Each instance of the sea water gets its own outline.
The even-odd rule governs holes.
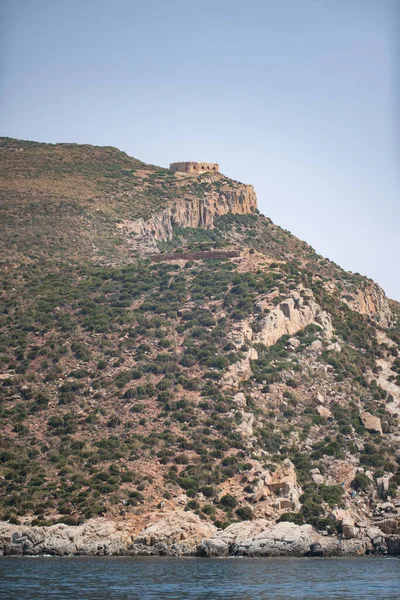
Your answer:
[[[371,557],[338,559],[296,558],[253,558],[203,559],[195,558],[65,557],[5,557],[0,559],[0,600],[107,600],[225,600],[238,599],[242,600],[337,599],[369,599],[400,600],[400,560],[396,558],[377,558]]]

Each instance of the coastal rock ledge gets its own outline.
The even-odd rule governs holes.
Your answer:
[[[103,519],[92,519],[79,526],[60,524],[47,527],[16,525],[5,522],[0,523],[0,556],[13,555],[82,555],[103,556],[107,555],[122,556],[189,556],[220,557],[235,556],[258,557],[287,556],[351,556],[376,553],[400,554],[400,536],[379,531],[379,545],[373,543],[370,536],[354,539],[346,539],[342,536],[325,536],[318,533],[309,525],[297,525],[290,522],[272,523],[263,519],[234,523],[222,531],[190,512],[179,511],[152,522],[137,534],[133,523],[129,521],[116,522]]]

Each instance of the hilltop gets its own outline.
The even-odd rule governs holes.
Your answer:
[[[313,526],[315,531],[359,542],[361,550],[384,549],[399,536],[400,482],[400,310],[371,279],[347,272],[259,212],[254,188],[217,173],[188,174],[148,165],[114,148],[72,144],[47,144],[0,138],[0,175],[2,294],[0,325],[1,364],[0,517],[15,527],[64,523],[73,526],[101,517],[128,530],[137,550],[154,546],[159,530],[143,529],[163,518],[163,534],[189,519],[185,535],[197,540],[218,535],[220,548],[222,534],[243,523],[258,533],[269,527]],[[219,552],[203,545],[202,553]]]

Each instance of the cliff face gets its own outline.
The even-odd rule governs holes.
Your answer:
[[[321,327],[323,338],[330,339],[333,333],[333,329],[330,315],[321,309],[321,307],[316,303],[311,294],[307,304],[298,292],[294,291],[291,296],[280,303],[278,307],[270,312],[264,319],[261,324],[261,330],[253,339],[253,341],[262,343],[268,346],[274,345],[284,334],[293,335],[313,323]]]
[[[351,293],[345,292],[342,295],[342,301],[344,302],[353,310],[370,317],[377,321],[380,326],[386,328],[392,325],[393,318],[388,301],[382,289],[377,284],[371,284],[364,288],[359,288],[355,291]]]
[[[151,250],[157,251],[157,242],[172,239],[173,226],[210,229],[214,227],[214,218],[230,212],[236,214],[253,214],[257,208],[257,199],[252,185],[237,184],[235,188],[229,188],[218,191],[205,192],[201,198],[193,198],[189,200],[180,199],[170,203],[164,208],[148,219],[140,218],[134,221],[124,220],[118,227],[139,236],[141,242],[146,244]]]

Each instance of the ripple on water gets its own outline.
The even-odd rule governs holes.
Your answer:
[[[18,600],[107,600],[220,600],[267,600],[338,599],[342,600],[383,598],[387,600],[400,600],[400,563],[399,559],[373,558],[325,559],[288,559],[284,558],[254,559],[138,558],[40,557],[30,560],[26,557],[6,557],[0,560],[0,600]]]

